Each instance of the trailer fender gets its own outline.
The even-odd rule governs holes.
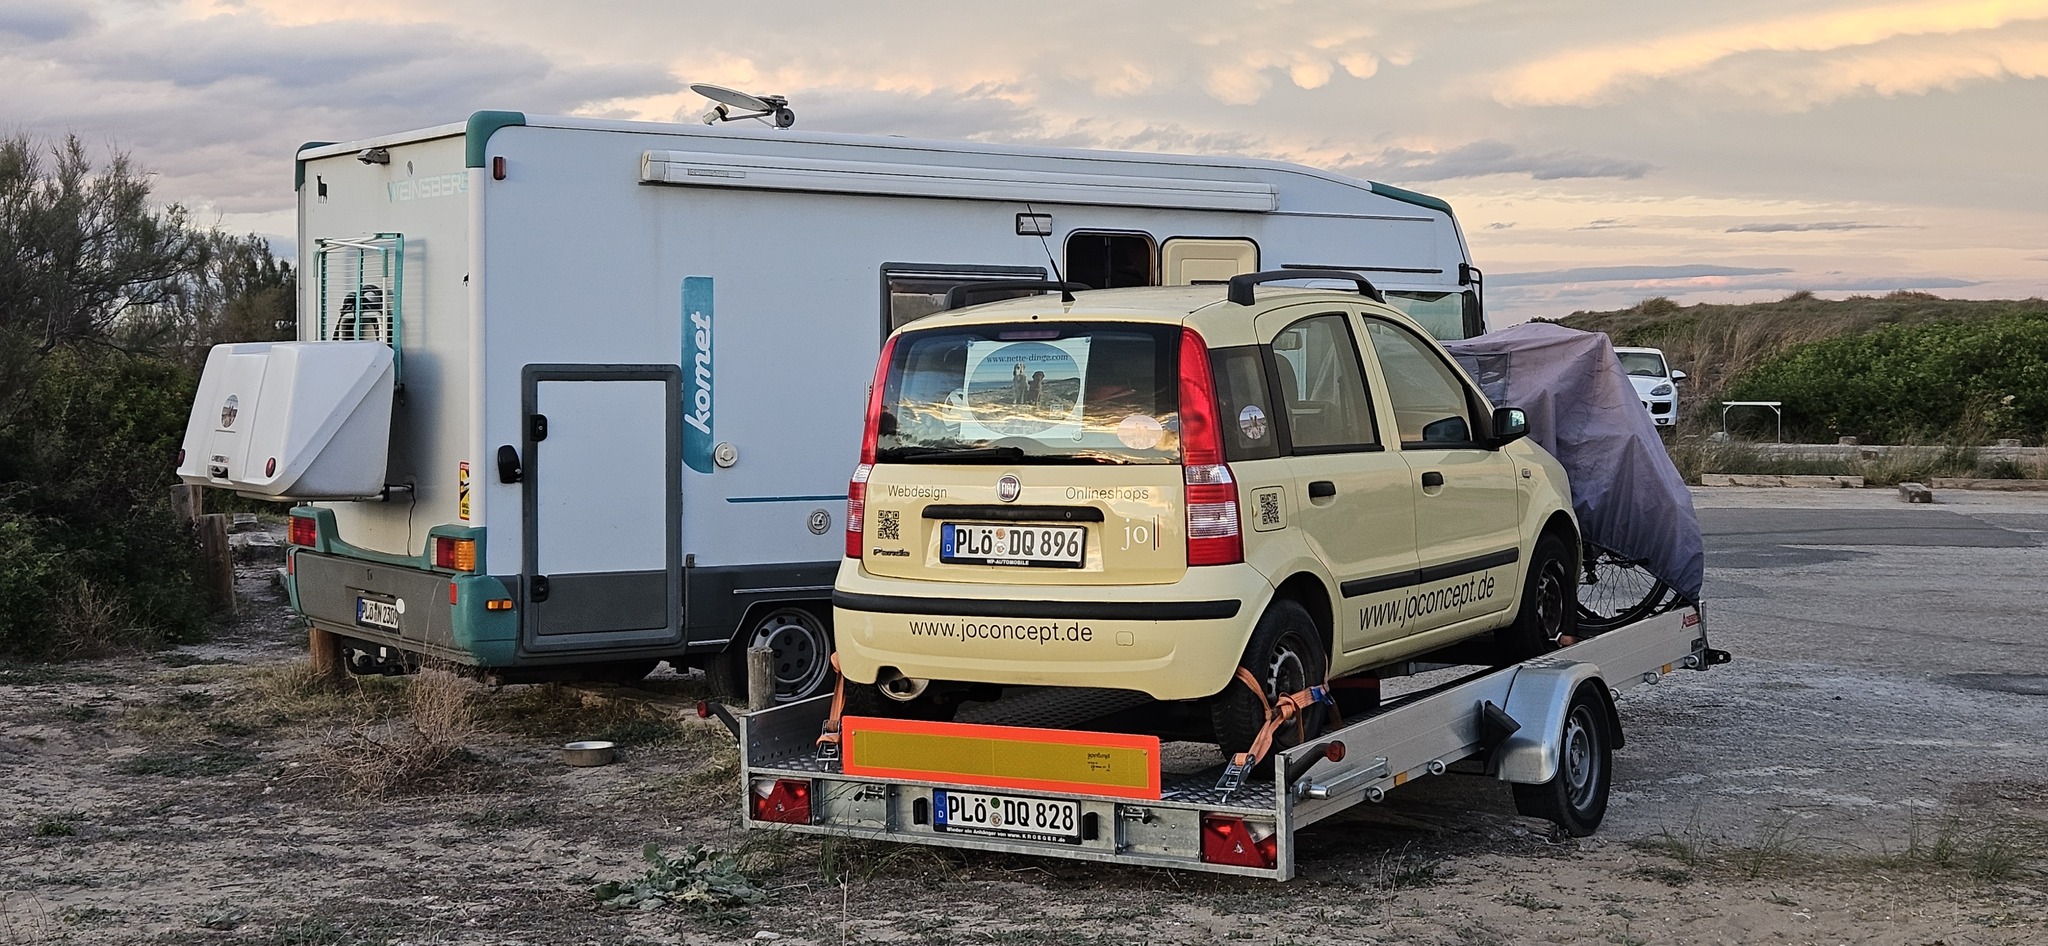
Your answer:
[[[1510,686],[1505,710],[1521,726],[1496,749],[1496,772],[1499,780],[1536,785],[1550,781],[1558,770],[1560,748],[1558,741],[1570,701],[1581,686],[1590,684],[1607,713],[1615,747],[1620,745],[1620,725],[1611,696],[1596,665],[1583,662],[1542,663],[1519,670]]]

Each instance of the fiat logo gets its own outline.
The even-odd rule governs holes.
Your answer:
[[[997,490],[998,498],[1004,502],[1013,502],[1018,499],[1021,493],[1021,482],[1015,474],[1005,474],[997,481]]]
[[[223,428],[231,427],[238,414],[238,396],[230,395],[226,400],[221,411],[221,424]]]

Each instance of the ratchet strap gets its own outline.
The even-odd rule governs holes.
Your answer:
[[[845,680],[836,651],[828,658],[835,681],[831,705],[821,733],[817,740],[819,759],[833,762],[840,757],[841,721],[845,707]]]
[[[1318,703],[1327,704],[1333,716],[1338,712],[1328,684],[1314,686],[1302,691],[1269,699],[1262,685],[1249,669],[1239,666],[1233,680],[1242,683],[1254,693],[1265,707],[1265,720],[1248,751],[1234,754],[1218,783],[1218,790],[1227,794],[1240,787],[1253,769],[1263,761],[1272,748],[1274,736],[1280,728],[1290,722],[1295,725],[1297,742],[1306,741],[1306,721],[1303,717],[1308,709]],[[1341,717],[1336,722],[1341,726]]]

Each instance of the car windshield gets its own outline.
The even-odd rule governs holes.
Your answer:
[[[883,462],[997,463],[1171,463],[1179,461],[1177,382],[1178,333],[1173,326],[1122,324],[1067,324],[949,328],[906,332],[897,339],[884,384],[876,457]]]
[[[1664,359],[1658,352],[1617,352],[1621,364],[1628,375],[1638,377],[1652,377],[1661,378],[1667,375]]]

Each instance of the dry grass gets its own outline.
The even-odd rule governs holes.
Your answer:
[[[388,718],[371,717],[334,734],[313,752],[313,768],[336,782],[347,795],[360,798],[375,798],[465,787],[481,760],[471,748],[480,733],[470,699],[475,684],[442,668],[426,668],[406,679],[401,714]]]

